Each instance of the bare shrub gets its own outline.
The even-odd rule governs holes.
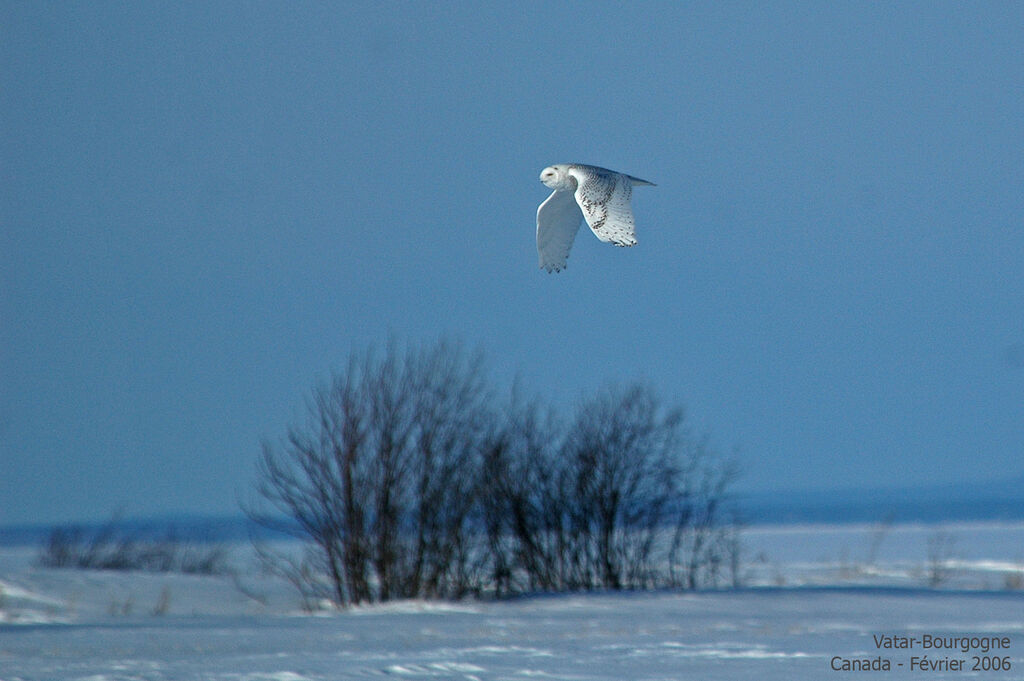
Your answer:
[[[692,588],[729,582],[738,545],[728,539],[721,508],[733,471],[700,440],[691,439],[680,410],[663,408],[649,386],[609,389],[581,403],[570,421],[538,403],[524,405],[516,399],[500,411],[485,383],[480,357],[468,357],[459,347],[442,342],[424,350],[402,349],[391,343],[382,354],[369,350],[352,356],[346,369],[313,392],[303,424],[290,428],[283,442],[265,444],[257,468],[257,500],[245,510],[257,522],[289,532],[309,542],[303,554],[284,556],[259,548],[271,568],[295,583],[308,608],[326,601],[337,607],[396,598],[457,598],[469,595],[588,589],[634,589],[673,586]]]
[[[927,560],[926,573],[929,586],[933,588],[937,588],[949,580],[954,572],[955,543],[956,544],[955,536],[943,531],[937,531],[927,538]]]
[[[169,587],[165,586],[161,590],[161,591],[157,601],[153,607],[151,614],[154,616],[162,616],[167,615],[170,610],[171,600],[171,593]]]
[[[314,392],[305,426],[290,429],[286,441],[276,446],[266,442],[258,468],[258,494],[288,519],[292,532],[314,543],[315,550],[296,562],[278,567],[303,584],[308,596],[328,596],[336,606],[409,597],[440,598],[461,596],[473,589],[478,580],[472,566],[470,523],[477,499],[478,463],[492,421],[478,358],[469,358],[457,347],[442,343],[429,350],[401,352],[394,344],[381,356],[371,350],[353,357],[345,371]],[[272,514],[248,508],[249,515],[264,524],[274,525]],[[329,596],[315,578],[316,574],[326,574]]]
[[[489,540],[497,567],[495,578],[498,591],[516,590],[642,589],[675,586],[695,588],[733,579],[725,575],[737,571],[728,555],[738,549],[727,540],[727,527],[719,510],[732,470],[708,449],[706,441],[693,441],[684,427],[682,411],[663,408],[649,386],[636,385],[606,390],[579,405],[574,418],[567,423],[533,406],[516,410],[502,437],[485,461],[485,509]]]
[[[223,574],[229,571],[228,551],[220,544],[194,544],[181,539],[171,529],[161,538],[157,539],[134,536],[121,527],[119,520],[115,517],[91,533],[80,527],[70,526],[54,528],[49,534],[37,558],[37,564],[44,567],[108,570],[135,570],[151,572],[177,572],[208,575]]]

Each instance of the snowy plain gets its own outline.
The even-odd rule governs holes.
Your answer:
[[[366,678],[515,680],[822,679],[858,675],[842,666],[889,666],[888,671],[861,672],[897,679],[1024,678],[1024,523],[897,525],[754,526],[743,531],[742,587],[720,591],[533,596],[504,601],[467,601],[455,603],[399,602],[327,614],[304,614],[289,584],[259,573],[245,543],[231,547],[237,575],[220,577],[44,569],[35,566],[36,547],[0,547],[0,680],[162,680],[289,681]],[[878,643],[884,635],[914,642],[909,648],[888,648]],[[998,641],[999,648],[985,652],[971,642]],[[1001,669],[974,670],[975,657]],[[924,637],[957,645],[923,647]],[[929,583],[935,567],[943,568],[937,586]]]

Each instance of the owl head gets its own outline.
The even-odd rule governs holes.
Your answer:
[[[564,164],[558,164],[544,168],[540,175],[541,182],[548,187],[557,190],[575,190],[576,181],[569,173],[569,166]]]

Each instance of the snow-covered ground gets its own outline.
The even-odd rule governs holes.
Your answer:
[[[913,679],[1024,678],[1024,523],[930,526],[881,526],[755,527],[744,530],[744,588],[718,592],[539,596],[508,601],[443,604],[407,602],[370,607],[328,616],[303,615],[289,586],[255,571],[242,544],[233,553],[240,577],[214,577],[50,570],[33,567],[34,548],[0,548],[0,679],[125,680],[203,679],[287,681],[306,679],[652,679],[823,679],[863,665],[890,668],[885,677]],[[939,558],[944,570],[938,589],[927,585]],[[1001,669],[972,671],[975,665]]]
[[[884,524],[754,526],[743,530],[743,584],[750,586],[851,586],[908,587],[935,586],[945,589],[992,590],[1024,590],[1024,522],[989,522],[892,525]]]

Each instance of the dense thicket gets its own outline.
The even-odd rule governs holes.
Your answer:
[[[305,540],[307,549],[300,556],[264,553],[269,563],[293,580],[311,605],[326,601],[336,606],[403,598],[457,598],[472,594],[505,595],[533,591],[675,587],[696,588],[726,579],[731,537],[720,508],[733,471],[686,431],[681,410],[663,408],[649,386],[610,388],[580,403],[569,419],[549,407],[498,398],[486,381],[480,360],[443,341],[429,348],[403,350],[394,345],[353,355],[346,369],[312,392],[305,423],[291,427],[283,441],[265,443],[257,474],[258,501],[247,510],[262,523],[280,526]]]

